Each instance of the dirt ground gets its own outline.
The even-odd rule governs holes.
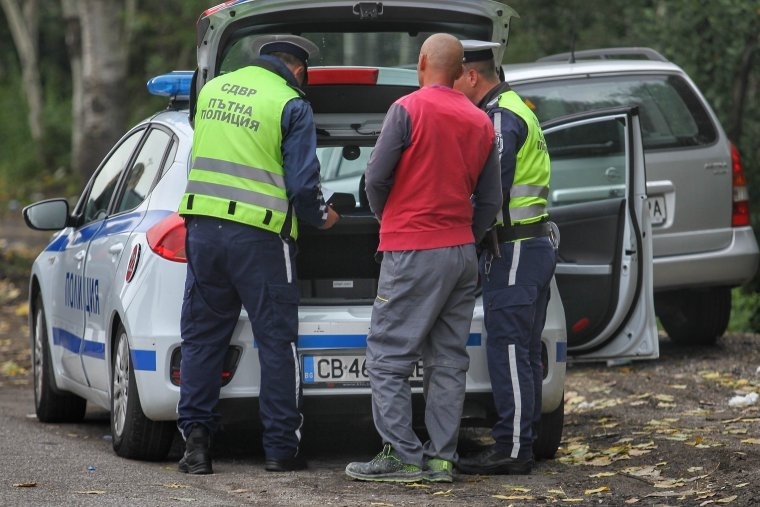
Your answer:
[[[569,366],[566,386],[564,438],[556,459],[538,462],[531,476],[456,476],[454,484],[411,486],[349,482],[341,472],[321,474],[317,485],[309,474],[296,474],[293,479],[305,494],[311,487],[325,493],[335,490],[334,505],[398,506],[417,505],[492,505],[507,506],[557,504],[596,505],[760,505],[760,411],[757,396],[760,391],[760,337],[753,335],[725,336],[716,347],[688,348],[675,346],[666,337],[661,338],[661,357],[657,360],[613,366],[602,364]],[[31,382],[25,280],[0,268],[0,389],[32,389]],[[1,260],[7,269],[9,261],[7,244]]]

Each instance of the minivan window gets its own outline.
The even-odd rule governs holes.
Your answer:
[[[644,148],[650,150],[700,146],[714,143],[717,138],[717,133],[709,115],[687,82],[677,76],[626,75],[625,76],[603,77],[597,76],[535,83],[513,84],[514,88],[534,111],[541,122],[565,115],[600,108],[635,105],[640,107]]]

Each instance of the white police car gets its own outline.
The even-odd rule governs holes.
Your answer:
[[[339,189],[363,170],[389,104],[417,87],[415,64],[420,44],[430,33],[447,31],[463,39],[506,40],[512,9],[494,1],[391,0],[380,2],[238,0],[207,10],[198,21],[198,69],[191,87],[191,72],[171,73],[149,81],[150,91],[172,97],[171,106],[138,124],[119,141],[97,169],[72,210],[65,199],[51,199],[25,207],[24,216],[30,228],[57,231],[33,265],[30,280],[30,306],[36,415],[43,422],[77,421],[84,417],[86,402],[110,409],[113,446],[119,456],[152,460],[165,458],[174,438],[180,362],[180,310],[186,270],[183,223],[176,212],[186,182],[192,133],[187,100],[209,79],[246,63],[252,38],[269,33],[298,33],[320,44],[323,61],[311,63],[307,95],[314,108],[326,189]],[[631,107],[555,119],[544,127],[555,166],[582,171],[591,166],[617,167],[626,185],[551,189],[567,196],[551,213],[561,232],[560,259],[543,339],[545,372],[542,410],[544,415],[536,455],[551,457],[560,443],[563,421],[563,392],[567,355],[586,360],[657,358],[658,346],[652,301],[651,242],[638,111]],[[379,229],[357,185],[348,185],[351,196],[335,194],[335,203],[344,203],[342,220],[328,232],[302,227],[297,267],[301,285],[299,340],[306,417],[315,422],[323,412],[348,415],[370,410],[370,392],[364,366],[364,351],[379,269],[373,258]],[[253,416],[259,389],[259,365],[251,328],[243,311],[227,355],[220,409],[227,420]],[[470,361],[464,421],[490,425],[493,413],[485,351],[482,306],[476,305],[468,346]],[[420,371],[414,380],[416,403],[421,399]]]

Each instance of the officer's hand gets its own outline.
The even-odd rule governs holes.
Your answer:
[[[330,228],[340,219],[340,215],[329,205],[327,208],[327,218],[324,224],[320,228],[321,230],[325,230]]]

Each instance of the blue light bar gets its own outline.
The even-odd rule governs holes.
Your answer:
[[[148,91],[154,95],[171,97],[174,99],[185,100],[189,100],[193,71],[174,71],[169,73],[157,76],[149,80],[147,84]]]

